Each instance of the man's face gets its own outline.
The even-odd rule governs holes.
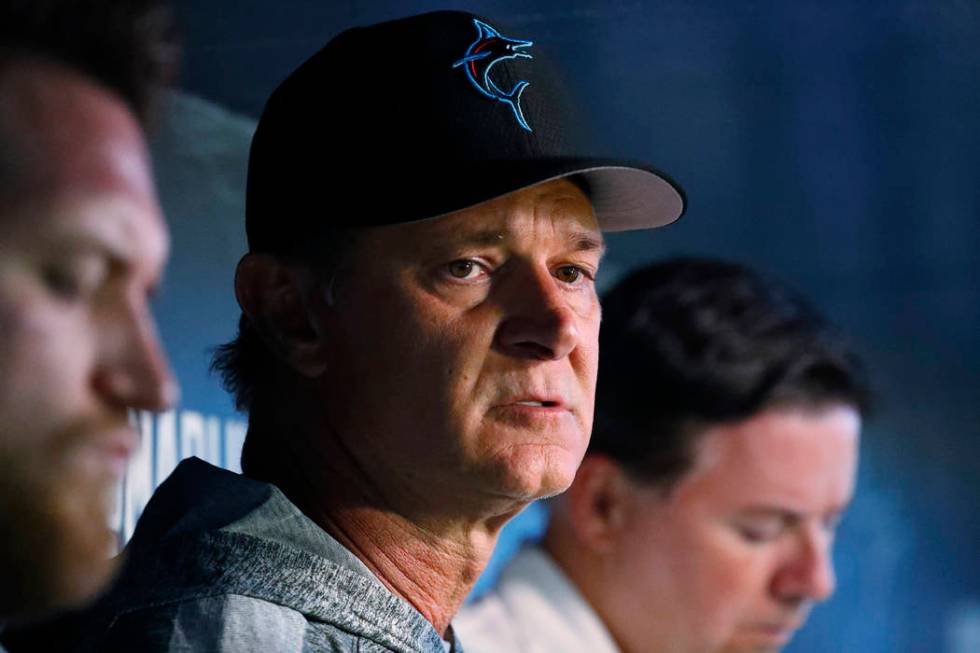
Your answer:
[[[859,418],[852,408],[838,406],[818,412],[768,410],[740,423],[710,428],[700,439],[693,468],[669,494],[636,484],[628,519],[609,580],[615,599],[610,603],[608,619],[616,621],[614,629],[629,653],[657,650],[685,653],[778,651],[804,622],[813,603],[828,598],[835,588],[831,552],[836,522],[852,496],[857,456]]]
[[[116,97],[77,74],[51,64],[27,60],[11,63],[0,80],[0,138],[17,163],[14,180],[0,189],[0,542],[0,616],[19,615],[88,598],[109,578],[112,537],[107,525],[111,493],[137,440],[128,423],[127,408],[162,410],[174,399],[175,387],[155,334],[147,300],[166,258],[167,234],[153,190],[141,130],[128,110]]]
[[[509,505],[560,492],[570,483],[586,447],[592,422],[600,312],[594,281],[604,246],[589,200],[572,182],[561,180],[532,187],[472,208],[428,221],[370,229],[360,240],[326,325],[331,354],[324,383],[331,426],[349,452],[363,465],[397,504],[428,511],[434,503],[457,514],[477,513],[492,504]]]

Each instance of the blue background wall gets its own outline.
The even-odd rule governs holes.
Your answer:
[[[673,253],[719,255],[747,262],[803,290],[854,338],[872,366],[880,411],[865,432],[858,498],[842,526],[837,552],[840,588],[789,648],[793,652],[980,651],[980,300],[980,4],[974,0],[863,2],[624,2],[480,2],[468,3],[185,0],[178,5],[187,38],[182,90],[207,101],[176,95],[175,112],[154,143],[161,189],[174,232],[174,254],[158,309],[161,329],[185,390],[182,408],[232,418],[231,403],[206,371],[207,349],[233,335],[237,312],[230,288],[234,264],[244,247],[241,192],[248,138],[265,98],[284,75],[344,27],[447,6],[471,9],[505,24],[515,35],[532,39],[564,64],[605,150],[654,162],[684,184],[690,201],[687,217],[675,225],[649,234],[613,236],[603,282],[607,285],[633,266]],[[511,550],[518,535],[537,529],[542,511],[534,509],[515,523],[500,549]]]

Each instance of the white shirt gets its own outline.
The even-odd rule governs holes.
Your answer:
[[[466,653],[619,653],[617,646],[603,623],[571,582],[545,552],[536,547],[526,547],[514,556],[502,572],[495,588],[472,604],[465,605],[453,621],[453,626]]]

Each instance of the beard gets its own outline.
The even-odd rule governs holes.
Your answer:
[[[110,557],[117,545],[116,535],[108,527],[114,489],[118,480],[106,466],[93,459],[89,444],[108,428],[118,430],[119,424],[94,424],[90,422],[66,429],[53,436],[36,434],[34,441],[21,439],[27,444],[14,448],[4,447],[12,440],[0,432],[0,565],[0,615],[5,617],[28,618],[46,611],[74,607],[93,597],[110,579],[117,565]]]

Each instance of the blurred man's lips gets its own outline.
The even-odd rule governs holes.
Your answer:
[[[99,455],[115,477],[122,477],[126,470],[128,463],[138,444],[138,435],[134,429],[130,428],[116,429],[93,443]]]
[[[802,621],[793,621],[791,622],[783,622],[761,623],[752,627],[752,630],[762,636],[762,638],[776,645],[782,646],[788,643],[795,633],[802,625]]]

